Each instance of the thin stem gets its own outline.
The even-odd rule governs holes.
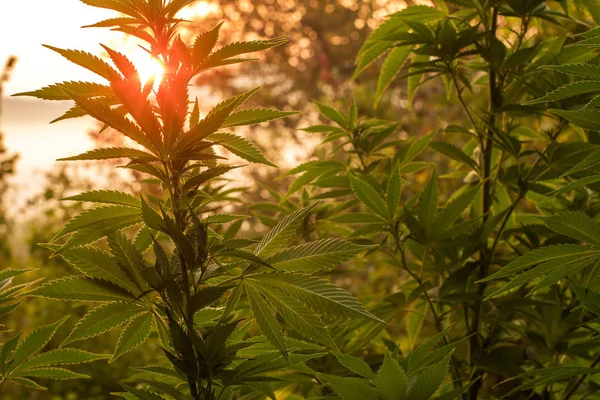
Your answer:
[[[497,69],[490,63],[489,68],[489,117],[487,134],[484,145],[481,151],[481,164],[483,185],[482,204],[483,225],[488,220],[493,201],[493,186],[490,178],[492,162],[492,152],[494,145],[493,137],[496,124],[496,112],[501,104],[501,88],[497,79]],[[482,373],[477,371],[476,363],[484,350],[481,345],[479,335],[484,292],[486,287],[486,283],[481,283],[477,289],[477,299],[474,304],[469,336],[469,356],[472,375],[477,379]],[[488,273],[490,264],[489,259],[489,250],[487,241],[479,251],[479,258],[480,262],[478,276],[478,280],[485,278]],[[491,52],[492,44],[496,38],[498,18],[498,8],[493,7],[491,11],[491,23],[487,39],[487,47]],[[481,381],[479,378],[471,387],[469,391],[469,399],[477,400],[479,390],[481,386]],[[479,140],[483,143],[483,137]]]
[[[561,400],[568,400],[576,391],[580,385],[581,385],[588,375],[589,374],[585,374],[580,376],[574,384],[569,388],[567,390],[564,394]],[[596,366],[600,361],[600,354],[598,354],[593,360],[589,367],[590,368],[592,368]]]

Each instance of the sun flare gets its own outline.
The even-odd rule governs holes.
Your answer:
[[[134,62],[138,71],[140,78],[141,82],[145,83],[154,78],[155,84],[158,84],[162,79],[164,75],[164,68],[161,62],[157,59],[150,56],[146,54],[146,56],[139,57],[139,59]]]

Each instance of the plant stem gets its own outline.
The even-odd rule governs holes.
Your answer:
[[[491,180],[492,152],[494,146],[493,137],[496,124],[496,113],[501,104],[501,89],[498,84],[496,67],[489,63],[489,117],[487,134],[481,156],[482,179],[483,183],[482,205],[483,225],[489,219],[489,215],[493,202],[493,185]],[[477,299],[473,306],[473,311],[469,334],[469,359],[472,372],[476,370],[477,361],[484,350],[480,344],[479,335],[483,300],[486,284],[482,282],[477,289]],[[484,279],[488,275],[490,263],[489,255],[490,249],[486,241],[479,253],[480,264],[478,274],[478,280]],[[487,46],[490,53],[496,37],[498,18],[498,8],[492,7],[491,25],[488,31]],[[478,371],[471,374],[477,380],[469,390],[469,399],[477,400],[479,390],[482,384],[480,377],[482,373]]]
[[[567,390],[562,397],[561,400],[567,400],[573,395],[580,385],[581,385],[588,375],[589,374],[585,374],[580,376],[574,384],[570,387]],[[593,360],[589,367],[590,368],[592,368],[596,366],[600,361],[600,354],[598,354]]]

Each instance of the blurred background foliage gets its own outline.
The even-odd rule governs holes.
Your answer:
[[[321,122],[321,117],[313,103],[313,99],[347,110],[349,99],[354,99],[360,116],[399,121],[399,139],[419,137],[450,124],[467,124],[466,118],[456,97],[446,97],[444,82],[438,78],[422,85],[410,106],[405,82],[395,83],[374,109],[375,95],[381,60],[354,80],[355,58],[369,33],[385,20],[385,16],[412,4],[431,4],[426,1],[348,0],[220,0],[201,2],[206,15],[199,19],[188,16],[192,21],[184,35],[190,37],[225,20],[221,36],[222,43],[288,35],[290,43],[260,55],[261,62],[244,64],[204,74],[193,89],[205,111],[221,98],[258,85],[263,87],[249,105],[301,111],[302,115],[240,132],[259,144],[268,158],[283,169],[259,167],[244,169],[250,176],[232,174],[233,187],[241,188],[223,196],[228,212],[252,214],[254,218],[232,228],[245,232],[265,230],[276,221],[268,203],[277,203],[278,196],[285,194],[294,178],[283,173],[308,159],[327,159],[333,155],[340,157],[340,152],[331,153],[331,146],[319,145],[320,139],[298,129]],[[105,187],[138,193],[143,186],[149,191],[154,183],[137,175],[135,184],[125,184],[132,180],[110,163],[96,163],[85,166],[57,165],[47,174],[43,191],[30,199],[15,215],[21,215],[18,232],[13,231],[17,221],[7,218],[4,197],[10,175],[18,164],[18,156],[2,146],[0,137],[0,263],[1,267],[36,268],[26,279],[48,279],[64,276],[69,266],[58,258],[49,258],[49,252],[36,245],[48,241],[69,218],[81,211],[79,203],[58,201],[64,197],[98,186],[97,181],[91,182],[90,176],[102,176]],[[124,357],[116,365],[97,362],[78,367],[75,371],[92,375],[94,380],[48,381],[49,392],[38,392],[14,386],[5,387],[1,399],[102,399],[111,397],[108,393],[121,390],[116,381],[135,376],[129,368],[134,365],[151,365],[159,351],[155,340],[148,345]],[[383,262],[374,253],[347,263],[333,271],[339,283],[366,301],[392,292],[396,284],[397,273],[377,266]],[[86,305],[29,298],[5,321],[9,328],[27,331],[34,327],[52,322],[69,313],[80,317],[88,310]],[[404,349],[411,347],[422,333],[424,338],[436,333],[432,326],[424,325],[419,310],[411,310],[411,299],[419,293],[415,290],[404,298],[397,297],[397,323],[388,328],[387,336],[402,341]],[[569,0],[568,6],[576,21],[561,27],[549,26],[538,34],[537,42],[567,32],[573,34],[585,31],[592,22],[589,13]],[[88,133],[99,146],[118,145],[121,137],[99,127]],[[116,335],[109,333],[84,342],[85,349],[110,349],[117,340]],[[441,176],[455,172],[448,160],[427,152],[421,160],[437,162],[437,174]],[[430,178],[431,168],[415,174],[415,180],[405,185],[405,194],[414,191]],[[26,250],[26,260],[12,258],[10,236],[17,234],[19,242]],[[470,104],[485,103],[485,93],[476,90],[467,97]],[[50,345],[57,347],[73,325],[68,321]],[[14,58],[6,63],[0,83],[10,78],[10,69],[19,67]],[[442,140],[463,147],[461,135],[446,133]],[[290,205],[281,200],[279,209],[290,211]],[[316,235],[309,225],[303,232],[307,235]],[[440,182],[451,190],[452,180]]]

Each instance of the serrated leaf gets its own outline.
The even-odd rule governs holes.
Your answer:
[[[414,380],[409,389],[407,397],[411,400],[427,400],[435,393],[442,383],[448,372],[449,363],[452,353],[451,351],[444,359],[432,366],[427,368]]]
[[[590,130],[600,130],[600,111],[588,109],[574,110],[567,110],[549,109],[549,111],[568,120],[571,123],[582,128]]]
[[[340,353],[339,350],[326,326],[321,319],[299,301],[275,289],[267,288],[261,288],[256,287],[266,298],[267,300],[291,327],[297,332],[308,339],[324,345],[336,352]]]
[[[57,365],[69,365],[85,363],[109,358],[109,355],[101,354],[95,354],[84,350],[69,348],[65,349],[61,349],[51,350],[37,355],[31,358],[19,366],[15,371],[19,371],[24,370],[46,366]]]
[[[194,42],[193,49],[193,57],[195,65],[201,65],[202,63],[210,53],[216,44],[219,36],[219,32],[222,25],[222,23],[220,23],[213,28],[197,36]]]
[[[78,65],[91,71],[109,80],[113,76],[118,74],[109,64],[97,57],[89,53],[83,51],[75,50],[62,49],[48,45],[42,45],[45,47],[58,53],[73,63]],[[84,0],[89,1],[91,0]]]
[[[442,233],[450,227],[454,222],[470,205],[479,191],[479,186],[472,188],[465,191],[445,205],[443,209],[439,211],[433,220],[432,225],[436,232]]]
[[[243,285],[255,320],[261,331],[268,339],[282,354],[286,358],[288,358],[288,354],[285,342],[285,339],[281,331],[281,329],[275,317],[269,308],[268,305],[259,292],[250,284],[244,283]]]
[[[12,360],[10,365],[9,370],[13,370],[20,365],[30,357],[38,353],[51,339],[57,330],[64,322],[69,317],[67,316],[56,322],[55,323],[39,327],[34,330],[23,339],[19,343],[16,347],[12,356]]]
[[[511,262],[495,273],[479,281],[483,282],[512,276],[514,274],[542,263],[559,260],[568,260],[574,257],[592,257],[600,255],[600,249],[585,248],[581,246],[570,244],[557,245],[540,248],[529,252]]]
[[[284,36],[273,38],[274,39],[231,43],[213,52],[205,61],[202,65],[204,68],[219,65],[221,61],[229,59],[240,55],[264,50],[287,43],[288,39]]]
[[[293,115],[300,114],[297,112],[286,112],[273,109],[259,108],[252,108],[250,109],[246,109],[232,113],[226,120],[222,126],[225,127],[241,126],[255,124],[283,118]]]
[[[112,148],[106,148],[96,149],[80,154],[76,156],[58,159],[58,161],[77,161],[98,160],[102,160],[120,158],[140,158],[148,160],[156,160],[155,156],[149,153],[139,150],[131,148],[124,148],[114,147]]]
[[[70,276],[52,281],[30,291],[27,295],[59,300],[90,301],[130,301],[136,298],[132,294],[121,288],[107,281],[85,277]]]
[[[63,342],[60,346],[64,346],[72,342],[92,338],[123,325],[136,315],[146,310],[135,304],[131,303],[117,302],[102,305],[93,309],[86,314],[78,322],[67,338]]]
[[[378,371],[374,380],[377,392],[380,400],[403,400],[407,399],[408,379],[405,372],[395,359],[393,359],[390,353],[386,349],[384,356],[384,360],[382,365]]]
[[[157,151],[152,141],[139,127],[126,117],[123,111],[119,111],[105,104],[100,100],[79,96],[75,93],[67,91],[69,95],[75,102],[77,106],[84,110],[87,114],[108,126],[120,132],[124,135],[143,146],[150,151]]]
[[[418,213],[419,221],[424,228],[431,227],[436,216],[438,199],[438,182],[434,173],[431,178],[421,193],[419,200]]]
[[[372,370],[370,366],[363,360],[361,358],[355,357],[349,354],[341,354],[337,356],[338,361],[346,368],[356,374],[369,379],[374,379],[376,375]]]
[[[376,108],[383,94],[391,84],[396,76],[398,75],[412,51],[412,46],[399,46],[392,49],[387,56],[383,64],[379,75],[374,106]]]
[[[329,384],[335,393],[339,395],[342,400],[356,400],[377,399],[377,394],[374,388],[365,379],[341,377],[328,375],[326,378],[327,383]]]
[[[67,379],[90,378],[90,376],[73,372],[64,368],[48,367],[43,368],[39,368],[27,370],[22,370],[13,374],[17,377],[36,377],[50,379],[60,379],[58,380]]]
[[[475,171],[479,170],[477,162],[470,157],[460,149],[452,144],[447,142],[437,141],[433,141],[429,143],[429,147],[440,153],[445,155],[457,161],[465,164]]]
[[[367,248],[342,239],[323,239],[316,241],[285,249],[276,253],[265,260],[268,263],[281,271],[288,271],[311,272],[328,269],[343,262],[348,260],[360,252]]]
[[[214,133],[208,136],[208,139],[216,142],[239,157],[253,163],[258,163],[274,167],[278,167],[276,165],[267,160],[263,153],[252,143],[243,137],[230,133],[220,133]]]
[[[123,330],[120,336],[114,353],[112,357],[108,362],[111,363],[121,356],[135,349],[143,344],[148,338],[150,336],[152,324],[152,313],[148,312],[139,314],[131,318]]]
[[[68,234],[96,224],[103,221],[112,220],[116,222],[120,221],[125,217],[129,217],[139,215],[140,211],[138,209],[127,206],[102,206],[85,211],[73,218],[65,225],[61,231],[56,234],[52,240],[53,242],[62,237]]]
[[[392,170],[388,180],[386,191],[386,203],[390,221],[394,221],[396,217],[400,203],[401,196],[402,182],[399,170],[399,166],[392,166]]]
[[[266,234],[258,245],[255,251],[255,255],[265,258],[273,254],[286,242],[292,237],[299,227],[308,213],[313,209],[316,203],[293,212],[281,220]]]
[[[134,294],[139,294],[140,290],[125,272],[119,264],[107,253],[98,249],[87,247],[83,247],[65,251],[61,253],[61,257],[70,264],[89,277],[103,279],[122,287],[130,292]]]
[[[38,90],[26,92],[17,93],[12,96],[27,96],[34,97],[46,100],[71,100],[71,98],[63,89],[63,88],[84,97],[107,97],[114,96],[112,89],[108,86],[92,82],[72,81],[67,81],[44,87]]]
[[[328,119],[334,122],[343,128],[347,127],[347,121],[346,117],[339,111],[330,106],[326,105],[315,100],[314,102],[318,109],[320,113]]]
[[[26,378],[18,377],[14,377],[16,378],[11,378],[10,381],[17,384],[31,389],[40,390],[46,390],[48,389],[40,385],[34,381]]]
[[[356,63],[356,67],[351,79],[354,80],[365,70],[385,53],[390,47],[390,42],[367,42],[360,51]]]
[[[583,94],[600,91],[600,82],[596,81],[589,80],[585,81],[579,81],[566,84],[554,90],[542,97],[537,99],[526,102],[525,105],[529,105],[556,101]]]
[[[567,211],[545,219],[544,222],[549,228],[556,232],[573,238],[577,240],[591,244],[591,245],[600,246],[600,224],[593,220],[588,216],[581,212]]]
[[[548,69],[556,71],[562,73],[577,76],[589,78],[600,79],[600,66],[592,64],[580,63],[575,64],[553,65],[548,65],[540,67],[542,69]]]
[[[301,301],[307,306],[317,312],[332,316],[343,316],[348,318],[371,319],[380,322],[384,322],[365,309],[363,305],[354,297],[350,293],[326,280],[307,275],[297,274],[264,274],[252,278],[258,281],[264,281],[275,286],[280,290]]]
[[[141,204],[139,199],[127,193],[114,190],[93,190],[86,192],[77,195],[63,198],[59,200],[66,200],[88,202],[107,204],[123,205],[140,208]]]
[[[351,185],[353,191],[361,202],[378,215],[386,219],[388,218],[388,214],[386,205],[382,197],[373,186],[365,180],[351,174],[348,175]]]

